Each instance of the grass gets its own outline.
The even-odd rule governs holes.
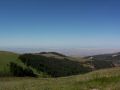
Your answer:
[[[87,74],[81,75],[72,76],[68,77],[54,78],[28,78],[30,77],[23,78],[11,77],[7,78],[3,77],[5,78],[0,78],[0,90],[120,90],[120,68],[114,68],[112,69],[107,69],[95,71]]]
[[[0,77],[0,90],[120,90],[120,67],[117,68],[105,69],[91,72],[86,74],[80,75],[76,75],[67,77],[51,78],[42,78],[22,77]],[[0,52],[0,75],[4,75],[9,74],[9,68],[8,66],[9,62],[17,61],[17,59],[19,55],[14,53],[8,52]],[[18,62],[19,64],[21,63],[19,62]]]
[[[19,55],[11,52],[0,51],[0,76],[9,75],[10,74],[9,70],[9,66],[8,66],[10,62],[15,61],[17,61],[18,56]]]

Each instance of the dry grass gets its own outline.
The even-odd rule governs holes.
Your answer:
[[[79,75],[67,77],[57,78],[31,78],[27,77],[21,78],[14,77],[0,78],[0,90],[120,90],[120,68],[112,68],[114,69],[109,69],[101,70],[93,72],[83,75]]]

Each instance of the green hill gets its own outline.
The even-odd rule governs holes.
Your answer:
[[[0,77],[0,90],[120,90],[120,67],[112,68],[108,69],[104,69],[105,68],[109,68],[108,66],[112,63],[104,63],[104,61],[110,61],[111,60],[113,64],[113,61],[118,64],[119,64],[119,54],[103,55],[105,56],[100,55],[89,57],[84,57],[87,59],[81,58],[74,58],[62,55],[63,54],[59,55],[59,53],[42,53],[29,54],[25,54],[21,55],[10,52],[6,52],[2,51],[0,53],[0,76],[6,76],[4,77]],[[86,71],[86,69],[90,68],[92,65],[96,68],[97,67],[101,67],[96,69],[96,71],[93,71],[85,74],[81,74],[81,71],[81,70]],[[35,76],[33,75],[45,76],[46,78],[39,77],[37,78],[33,78]],[[76,73],[76,70],[80,71],[79,73]],[[24,76],[33,76],[33,77],[26,77]],[[98,69],[103,69],[105,70],[97,70]],[[61,76],[67,76],[65,77],[59,77]],[[13,77],[15,76],[20,76],[18,77]],[[53,76],[51,75],[55,75],[57,76]],[[52,78],[54,77],[58,77],[56,78]],[[76,75],[73,74],[75,73]],[[51,76],[50,78],[49,75]],[[48,73],[48,77],[47,75]]]
[[[19,55],[15,53],[4,51],[0,51],[0,76],[3,76],[10,75],[9,63],[12,62],[16,61]]]
[[[54,58],[53,55],[54,54],[53,52],[51,56],[51,54],[50,52],[48,57],[48,53],[46,57],[46,55],[36,54],[26,54],[20,55],[19,59],[27,66],[29,67],[29,66],[35,69],[39,72],[43,72],[53,77],[56,77],[67,76],[81,74],[86,73],[91,71],[91,68],[87,66],[85,66],[79,62],[77,61],[72,60],[65,56],[61,55],[57,53],[57,56],[55,52]]]
[[[120,53],[108,54],[98,55],[81,58],[67,56],[56,52],[45,52],[37,53],[25,54],[21,55],[11,52],[0,51],[0,76],[19,76],[21,77],[28,76],[53,77],[59,77],[75,75],[87,73],[91,71],[97,70],[100,69],[110,68],[119,66],[120,64],[119,59],[120,61]]]
[[[53,52],[47,52],[28,54],[19,55],[11,52],[7,52],[1,51],[0,54],[0,76],[21,76],[19,77],[28,76],[36,76],[49,77],[47,76],[57,77],[73,75],[81,74],[86,73],[91,71],[91,68],[89,66],[85,66],[79,62],[70,57],[64,55],[59,53]]]
[[[92,66],[93,64],[94,69],[101,69],[105,68],[118,67],[120,66],[120,53],[114,53],[110,54],[105,54],[90,56],[84,58],[89,60],[87,62],[87,63],[91,63]]]

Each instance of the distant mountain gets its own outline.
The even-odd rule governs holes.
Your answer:
[[[120,50],[119,48],[113,49],[111,49],[107,48],[109,49],[99,48],[2,48],[2,50],[5,50],[13,52],[22,53],[20,54],[25,53],[36,53],[37,51],[37,53],[45,51],[43,52],[57,52],[70,56],[75,56],[79,57],[80,56],[81,57],[94,55],[103,54],[104,53],[105,54],[110,53],[119,52]]]

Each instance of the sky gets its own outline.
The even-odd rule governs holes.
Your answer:
[[[51,48],[49,47],[56,48],[120,48],[120,0],[0,0],[0,47],[13,48],[18,48],[16,47],[23,48]]]

